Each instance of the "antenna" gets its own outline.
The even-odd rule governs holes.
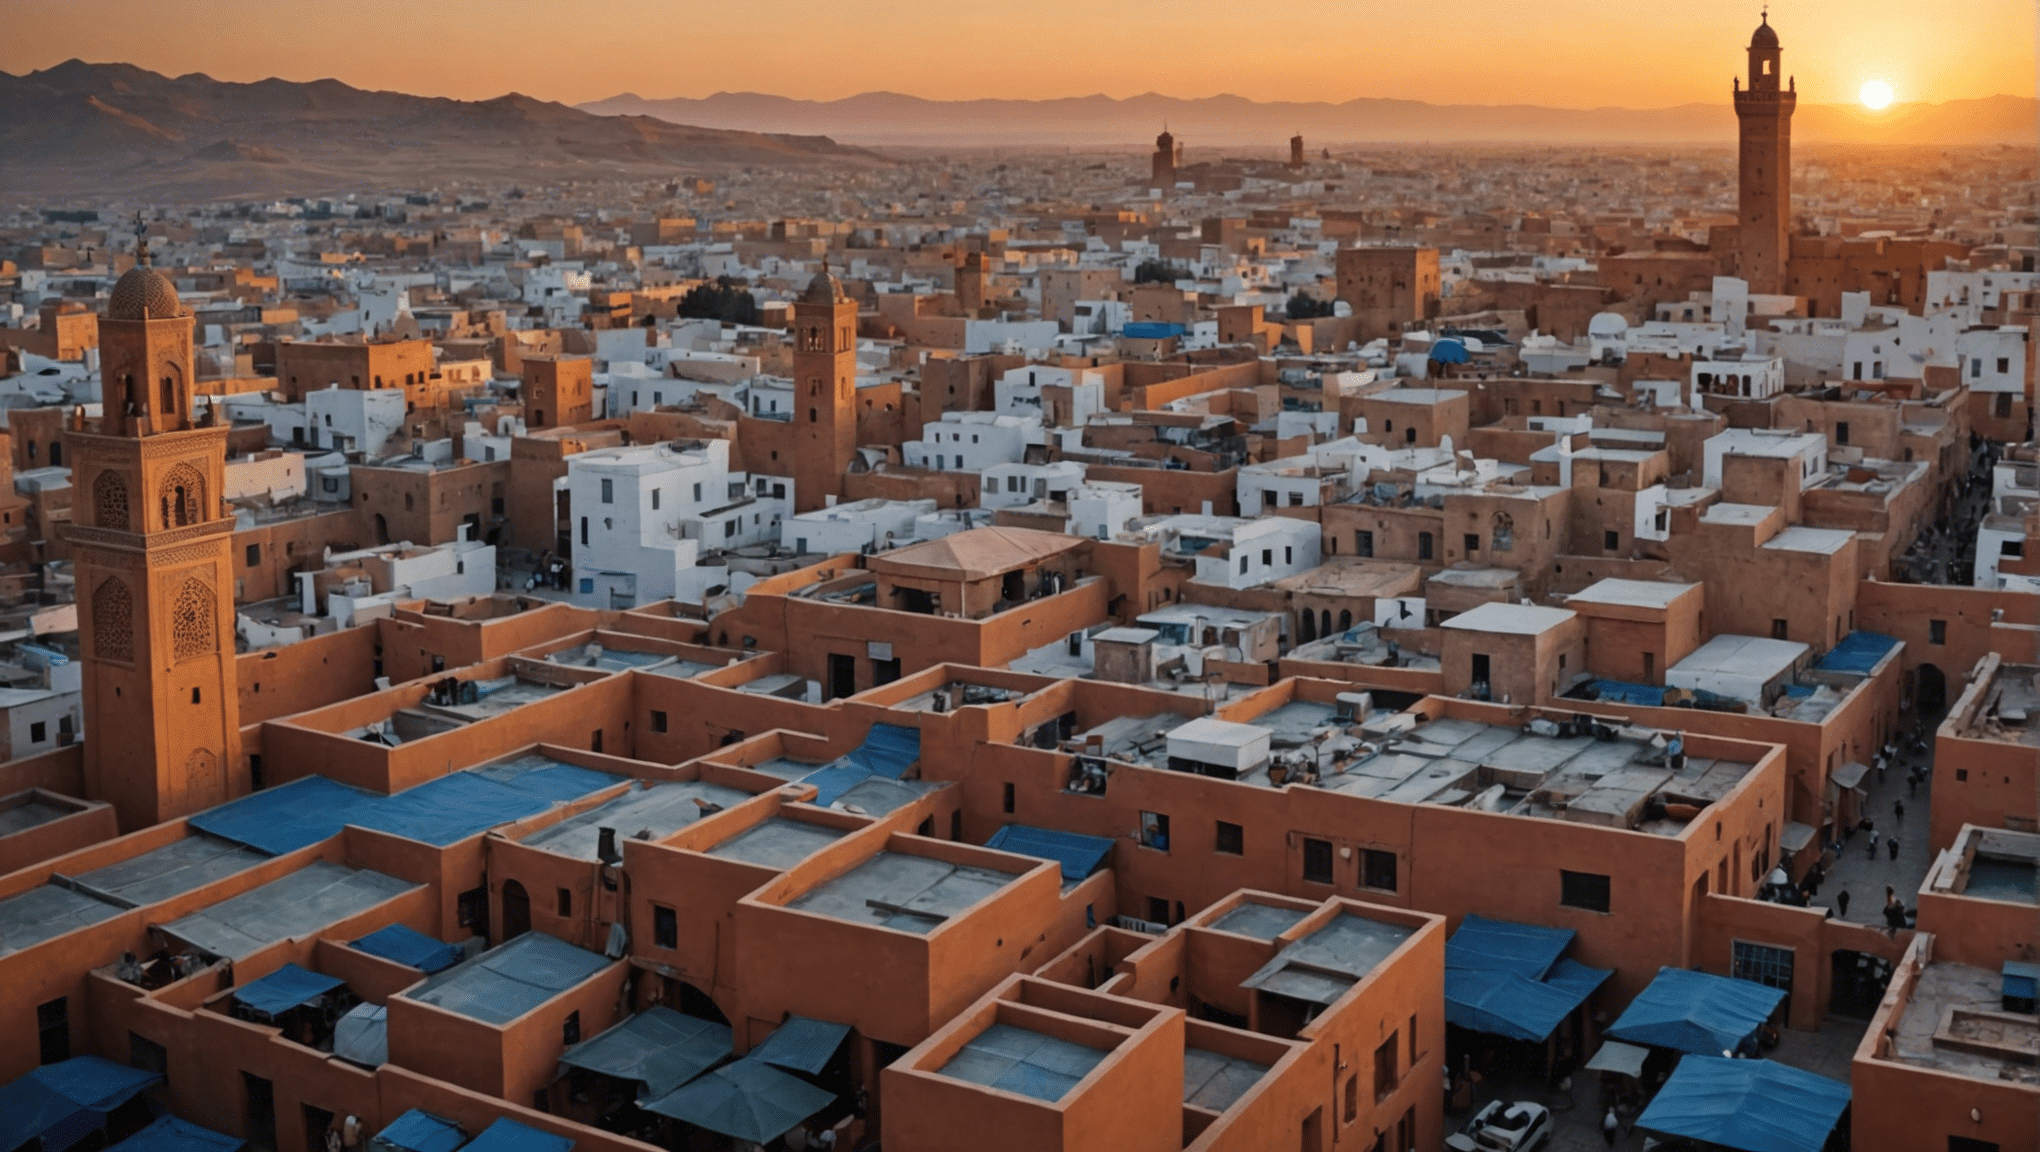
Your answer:
[[[147,226],[139,209],[134,215],[133,228],[133,233],[136,239],[136,260],[139,265],[147,265],[151,263],[151,258],[146,239]]]

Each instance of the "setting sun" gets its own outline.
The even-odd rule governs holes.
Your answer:
[[[1891,104],[1894,98],[1894,92],[1890,83],[1882,80],[1865,81],[1860,90],[1859,97],[1863,105],[1873,110],[1880,110]]]

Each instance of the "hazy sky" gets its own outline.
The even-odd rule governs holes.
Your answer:
[[[1649,107],[1725,100],[1760,5],[1719,0],[1468,0],[1445,6],[1398,0],[1279,2],[1049,0],[994,5],[971,0],[351,0],[315,4],[276,0],[212,0],[174,4],[136,0],[0,0],[0,71],[20,74],[71,59],[129,62],[172,75],[201,71],[221,80],[336,78],[356,86],[474,99],[515,91],[574,104],[630,91],[646,97],[701,96],[728,89],[825,100],[880,89],[936,98],[1235,94],[1259,100],[1419,99],[1437,103],[1531,103],[1564,107]],[[1777,0],[1771,11],[1804,102],[1850,102],[1867,79],[1890,80],[1901,102],[2036,92],[2034,0]]]

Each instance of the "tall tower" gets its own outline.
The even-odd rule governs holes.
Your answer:
[[[1301,169],[1304,165],[1304,140],[1301,134],[1293,136],[1290,140],[1290,149],[1289,168],[1294,169]]]
[[[1171,133],[1165,129],[1156,139],[1156,147],[1151,160],[1151,186],[1167,189],[1173,187],[1176,181],[1176,171],[1180,158],[1180,149]]]
[[[794,468],[796,512],[804,512],[827,506],[826,495],[840,495],[843,477],[855,456],[857,423],[855,335],[858,305],[846,296],[839,281],[824,268],[811,282],[794,305],[795,352],[793,357],[796,397],[794,418],[797,428]]]
[[[1789,253],[1790,190],[1790,121],[1796,102],[1796,84],[1781,84],[1781,45],[1765,14],[1748,47],[1748,89],[1737,86],[1732,97],[1739,124],[1738,271],[1753,294],[1782,294],[1785,284],[1785,266]]]
[[[89,795],[113,804],[126,831],[208,808],[228,798],[241,771],[233,621],[231,542],[235,521],[221,512],[227,428],[196,417],[192,321],[168,279],[149,266],[146,245],[138,247],[138,264],[119,279],[100,325],[103,414],[95,421],[77,411],[65,436],[74,481],[73,522],[61,532],[73,549],[81,635],[86,779]]]

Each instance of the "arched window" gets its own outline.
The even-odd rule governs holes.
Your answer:
[[[196,576],[185,580],[175,599],[173,610],[173,658],[179,661],[216,652],[218,648],[216,621],[216,598],[213,590]]]
[[[167,417],[177,412],[175,381],[167,375],[161,378],[159,414]]]
[[[127,586],[117,578],[109,577],[92,592],[91,611],[94,655],[100,659],[128,662],[133,660],[133,597]]]
[[[115,470],[102,470],[93,483],[94,522],[97,527],[119,529],[130,528],[129,494],[124,478]]]
[[[164,528],[198,524],[204,519],[205,497],[204,482],[197,470],[188,464],[178,464],[165,474],[159,492]]]
[[[412,510],[414,506],[414,497],[412,493],[406,492],[404,498],[405,509],[408,511]]]
[[[818,422],[818,409],[814,407],[810,407],[808,414],[811,423]]]

